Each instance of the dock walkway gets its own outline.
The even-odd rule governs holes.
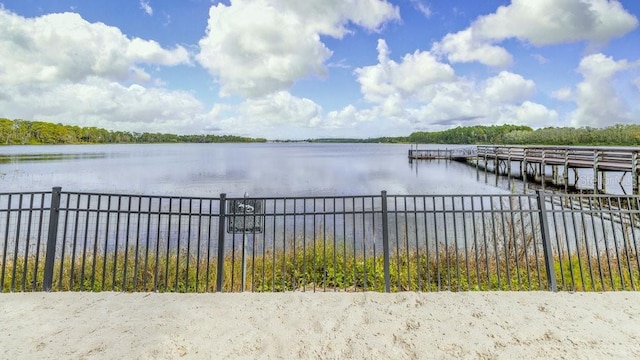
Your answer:
[[[493,172],[497,175],[519,178],[526,182],[531,181],[540,183],[544,187],[548,183],[566,189],[575,188],[580,181],[577,169],[593,169],[593,177],[587,181],[593,183],[593,189],[595,193],[606,193],[606,172],[622,172],[624,177],[628,172],[632,177],[632,194],[640,194],[638,187],[640,171],[638,164],[640,148],[636,147],[619,148],[605,147],[507,146],[490,146],[482,145],[471,149],[419,150],[415,149],[409,150],[409,161],[423,159],[442,159],[463,162],[484,170]],[[570,172],[572,172],[573,181],[570,181]],[[512,168],[516,169],[514,174]]]

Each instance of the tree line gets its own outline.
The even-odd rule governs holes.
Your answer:
[[[442,131],[431,132],[419,131],[403,137],[382,137],[362,139],[348,138],[339,138],[309,139],[308,142],[360,143],[454,144],[539,145],[630,146],[640,146],[640,125],[618,125],[602,128],[583,127],[579,128],[563,127],[548,127],[534,130],[526,125],[502,125],[458,127]],[[160,133],[112,131],[94,127],[83,127],[36,121],[0,119],[0,145],[56,144],[125,143],[212,143],[235,142],[267,142],[265,138],[252,138],[229,135],[181,135]]]
[[[505,136],[513,132],[530,133],[534,130],[528,126],[508,125],[496,125],[494,126],[477,126],[459,127],[442,131],[434,132],[414,132],[406,138],[409,143],[425,143],[448,144],[500,144],[505,143]]]
[[[602,128],[583,127],[579,128],[565,127],[547,127],[534,130],[526,126],[505,125],[460,127],[440,132],[425,133],[421,132],[412,134],[406,139],[411,143],[471,144],[531,145],[582,146],[640,146],[640,125],[618,125]]]
[[[572,145],[609,146],[640,146],[640,125],[618,125],[602,128],[593,128],[589,127],[575,128],[566,127],[558,128],[551,127],[538,129],[534,131],[516,131],[510,132],[504,135],[503,140],[503,144],[511,144],[532,145],[536,144],[547,145]]]
[[[596,146],[640,146],[640,125],[615,125],[603,128],[584,127],[580,128],[562,127],[548,127],[535,130],[527,126],[511,125],[494,125],[492,126],[478,126],[458,127],[442,131],[432,132],[415,132],[405,137],[383,137],[364,139],[316,139],[308,141],[315,142],[352,142],[375,143],[443,144],[475,144],[516,145]]]
[[[265,142],[267,139],[242,137],[230,135],[181,135],[161,133],[151,133],[145,132],[141,133],[121,131],[112,131],[94,127],[82,127],[37,121],[15,120],[0,118],[0,145],[60,144],[104,144],[127,143],[213,143],[236,142]]]

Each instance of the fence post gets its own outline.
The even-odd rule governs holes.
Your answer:
[[[632,155],[632,194],[630,195],[640,195],[639,187],[638,174],[638,152],[634,151]]]
[[[545,187],[545,180],[546,166],[545,164],[546,150],[543,149],[541,154],[540,173],[542,190],[544,191]]]
[[[523,158],[521,164],[521,173],[523,184],[523,193],[527,194],[526,193],[528,189],[527,182],[527,165],[528,167],[527,162],[528,153],[529,149],[525,147],[523,153]]]
[[[382,202],[382,219],[383,253],[383,264],[384,274],[385,288],[385,292],[390,293],[390,252],[389,248],[388,227],[388,217],[387,198],[387,194],[386,190],[381,192]]]
[[[52,288],[54,266],[57,234],[58,230],[59,212],[61,192],[61,187],[53,187],[52,190],[51,197],[50,212],[48,228],[47,242],[45,258],[45,263],[43,285],[43,291],[50,292]]]
[[[476,146],[476,164],[475,162],[476,168],[476,181],[480,180],[479,179],[479,168],[480,150],[481,146]]]
[[[218,238],[217,268],[216,291],[219,292],[223,292],[224,265],[224,249],[225,227],[226,201],[226,194],[222,193],[220,196],[219,205],[219,215]]]
[[[594,173],[593,182],[594,190],[594,194],[598,194],[600,189],[598,175],[599,163],[602,156],[601,151],[599,150],[594,150],[594,163],[593,167]]]
[[[537,190],[537,196],[538,205],[541,227],[542,241],[548,286],[550,291],[557,292],[557,286],[553,258],[553,250],[551,245],[550,236],[549,223],[545,199],[545,193],[541,190]]]

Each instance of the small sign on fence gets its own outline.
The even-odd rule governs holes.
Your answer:
[[[264,207],[264,200],[254,199],[239,199],[237,200],[229,200],[227,210],[228,220],[227,233],[262,233],[263,229]]]

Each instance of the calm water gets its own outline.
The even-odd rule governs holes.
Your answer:
[[[192,196],[216,196],[224,192],[231,196],[242,196],[245,192],[252,196],[315,196],[377,194],[386,189],[389,194],[453,194],[504,193],[509,191],[507,181],[501,178],[496,188],[493,176],[485,183],[484,174],[477,181],[475,168],[454,162],[434,161],[409,163],[407,157],[408,145],[371,144],[320,144],[294,143],[290,144],[183,144],[115,145],[29,146],[0,147],[0,192],[49,190],[52,186],[61,186],[68,191],[79,191]],[[434,145],[430,148],[446,148]]]

